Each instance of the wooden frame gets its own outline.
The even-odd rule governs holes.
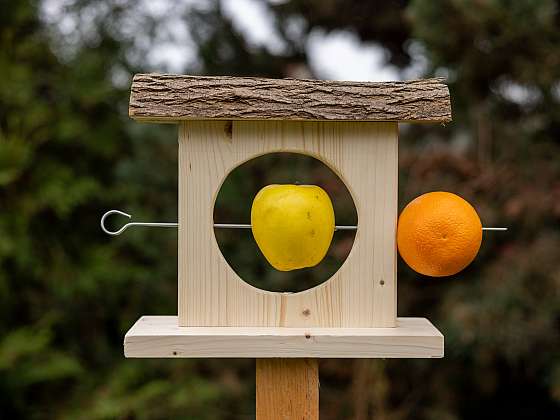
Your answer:
[[[299,328],[277,327],[179,327],[177,316],[142,316],[125,335],[124,346],[125,356],[131,358],[194,358],[198,357],[211,358],[387,358],[443,358],[444,337],[426,318],[397,318],[396,328]]]
[[[352,327],[394,327],[396,318],[396,241],[398,149],[397,123],[261,121],[193,121],[180,124],[179,140],[179,326],[277,326]],[[351,192],[358,214],[358,229],[351,252],[344,264],[330,279],[314,288],[298,293],[279,293],[260,290],[242,281],[224,259],[214,237],[213,222],[214,201],[222,183],[232,169],[254,157],[277,151],[305,153],[322,160],[341,178]]]
[[[298,418],[317,419],[319,414],[319,383],[317,358],[418,358],[443,357],[444,336],[425,318],[397,318],[396,238],[398,176],[398,121],[448,123],[451,119],[450,92],[441,79],[375,83],[142,74],[134,76],[128,114],[136,120],[179,123],[179,259],[178,316],[145,316],[140,318],[124,337],[125,357],[258,357],[256,372],[256,418],[269,419]],[[330,167],[343,181],[351,194],[358,213],[358,228],[351,252],[339,270],[327,281],[311,289],[296,293],[279,293],[260,290],[244,282],[227,263],[216,242],[213,225],[214,204],[221,185],[232,170],[250,159],[272,152],[293,152],[314,156]]]
[[[140,121],[179,123],[179,278],[178,317],[142,317],[125,336],[125,356],[130,357],[418,357],[443,357],[443,335],[424,318],[396,318],[396,250],[398,121],[447,123],[452,120],[449,91],[442,79],[378,83],[141,74],[134,76],[128,115]],[[240,279],[228,265],[217,246],[212,226],[214,200],[229,171],[250,159],[270,152],[292,152],[308,154],[321,160],[337,173],[352,194],[358,213],[358,229],[352,251],[339,271],[330,279],[317,287],[298,293],[275,293],[254,288]],[[293,379],[303,372],[293,369]]]

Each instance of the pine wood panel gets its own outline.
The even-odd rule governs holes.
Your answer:
[[[318,365],[316,359],[258,359],[256,363],[256,420],[285,420],[294,419],[317,420],[319,416],[319,384]]]
[[[136,74],[132,83],[129,110],[130,117],[139,120],[159,122],[175,122],[181,120],[206,120],[210,119],[233,120],[297,120],[434,122],[445,123],[451,121],[451,108],[449,91],[442,78],[407,81],[381,82],[354,82],[286,79],[269,79],[249,77],[221,77],[156,74]]]
[[[397,318],[396,327],[392,328],[302,328],[280,327],[179,327],[177,316],[142,316],[126,334],[124,342],[124,352],[126,357],[135,358],[186,358],[193,357],[216,358],[269,358],[273,357],[288,358],[436,358],[443,357],[444,347],[444,337],[426,318]]]
[[[396,318],[396,248],[397,192],[397,123],[242,121],[191,121],[180,125],[179,143],[179,323],[183,326],[294,326],[349,327],[394,327]],[[331,167],[346,184],[353,197],[358,215],[358,229],[352,251],[339,271],[328,281],[312,289],[292,294],[267,292],[253,287],[241,280],[226,262],[216,243],[212,226],[214,200],[224,179],[233,168],[253,157],[275,151],[298,152],[315,156]]]

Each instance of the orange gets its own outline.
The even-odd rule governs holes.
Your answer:
[[[454,275],[462,270],[471,263],[478,253],[482,239],[482,227],[480,219],[476,211],[467,201],[455,194],[447,192],[431,192],[422,195],[410,202],[402,212],[398,220],[397,237],[398,250],[401,256],[410,267],[417,272],[429,276],[438,277]]]

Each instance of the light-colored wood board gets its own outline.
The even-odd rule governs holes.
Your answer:
[[[331,358],[436,358],[443,357],[444,343],[444,336],[425,318],[398,318],[396,328],[302,328],[280,327],[179,327],[177,316],[142,316],[127,333],[124,340],[125,357],[138,358]]]
[[[332,122],[221,121],[194,121],[181,124],[179,135],[179,262],[178,313],[181,326],[394,327],[396,318],[396,250],[398,137],[397,123]],[[217,245],[213,227],[213,206],[220,186],[231,170],[250,159],[271,152],[292,152],[308,154],[321,160],[337,174],[349,189],[357,209],[358,227],[352,250],[343,265],[330,279],[314,288],[299,293],[274,293],[254,288],[242,280],[226,262]]]
[[[223,77],[156,74],[138,74],[133,77],[128,115],[136,120],[156,122],[174,122],[182,120],[245,120],[386,121],[429,122],[445,123],[451,121],[451,108],[449,91],[442,78],[407,81],[377,82],[355,82],[289,79],[270,79],[250,77]]]
[[[256,364],[256,420],[279,420],[294,419],[317,420],[319,416],[319,383],[318,364],[316,359],[288,359],[277,358],[273,359],[257,359]]]

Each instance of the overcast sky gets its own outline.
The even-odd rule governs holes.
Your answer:
[[[321,78],[327,79],[364,81],[373,80],[395,80],[400,77],[396,70],[384,64],[383,52],[381,48],[372,44],[368,45],[361,43],[355,35],[348,31],[337,31],[326,34],[322,31],[314,31],[311,35],[306,46],[312,70]],[[258,0],[222,0],[223,9],[231,18],[235,26],[254,44],[266,45],[273,50],[281,48],[281,40],[275,32],[272,22],[273,17],[269,12],[265,3]]]
[[[395,67],[385,64],[383,49],[372,43],[368,44],[360,42],[356,35],[349,31],[335,31],[328,33],[314,29],[307,41],[306,47],[312,69],[319,78],[337,80],[376,81],[397,80],[402,77]],[[186,27],[179,14],[173,12],[177,7],[177,1],[159,0],[139,0],[133,8],[156,17],[170,16],[165,22],[165,27],[172,36],[159,39],[146,58],[150,66],[148,70],[159,71],[182,72],[187,66],[196,62],[196,56]],[[224,13],[231,18],[234,25],[252,45],[264,45],[273,52],[280,52],[283,46],[281,37],[274,31],[273,18],[264,0],[221,0]],[[43,17],[52,24],[56,25],[67,40],[78,32],[87,33],[87,18],[79,22],[64,10],[65,5],[71,4],[74,0],[43,0]],[[141,28],[131,18],[130,34],[138,43],[147,42]],[[407,78],[419,77],[422,70],[422,58],[420,53],[413,66],[403,76]],[[187,4],[203,7],[206,3],[202,0],[182,0]],[[284,0],[267,0],[271,3],[279,3]],[[129,14],[134,15],[134,9]]]
[[[196,52],[187,28],[179,10],[183,10],[179,5],[190,7],[204,7],[209,4],[207,0],[137,0],[126,9],[127,18],[122,21],[119,30],[128,38],[132,38],[139,47],[138,51],[150,50],[147,56],[135,57],[139,62],[147,62],[146,71],[179,73],[188,68],[196,68]],[[413,42],[408,51],[412,58],[411,66],[401,72],[385,62],[383,49],[374,43],[362,43],[352,31],[343,30],[326,33],[321,30],[313,30],[305,43],[311,69],[318,78],[334,80],[381,81],[420,78],[426,73],[427,64],[421,44]],[[265,46],[273,52],[282,52],[283,40],[275,31],[272,14],[265,3],[280,3],[287,0],[220,0],[225,14],[229,16],[236,28],[243,33],[250,44],[257,46]],[[77,0],[42,0],[42,18],[57,29],[63,35],[64,43],[56,52],[61,56],[72,54],[72,45],[78,45],[80,37],[96,36],[93,15],[103,13],[104,2],[90,2],[80,17],[66,11],[66,6],[73,4]],[[540,98],[538,89],[505,80],[502,84],[493,87],[506,99],[519,104],[532,104]],[[141,17],[147,14],[163,21],[161,33],[157,34],[156,44],[150,47],[151,38],[145,33]],[[129,84],[129,74],[114,73],[115,83]],[[435,75],[454,78],[445,68],[435,70]],[[560,99],[560,83],[553,89],[553,94]]]

